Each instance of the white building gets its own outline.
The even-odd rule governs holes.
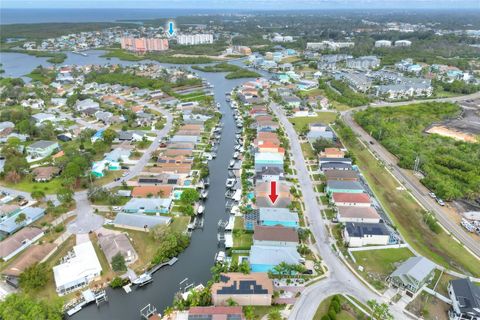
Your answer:
[[[187,35],[183,34],[177,36],[177,43],[181,45],[192,45],[205,44],[209,44],[213,43],[213,35],[211,34],[197,34]]]
[[[370,245],[388,245],[390,238],[390,233],[386,227],[384,223],[358,223],[346,222],[344,232],[344,239],[346,244],[350,247],[360,247]]]
[[[92,281],[99,277],[102,271],[102,268],[96,254],[92,243],[90,241],[74,246],[73,250],[65,260],[66,261],[57,266],[53,267],[54,277],[56,286],[56,290],[59,295],[64,295],[87,285]]]
[[[395,41],[394,46],[397,47],[408,47],[412,45],[412,42],[408,40],[397,40],[399,41]]]
[[[379,40],[375,42],[375,47],[390,47],[392,46],[392,42],[388,40]]]

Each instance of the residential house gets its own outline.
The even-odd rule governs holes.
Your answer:
[[[36,207],[26,207],[14,210],[7,215],[1,217],[0,221],[0,237],[10,235],[22,228],[36,221],[45,215],[45,209]],[[25,219],[21,219],[22,216]]]
[[[358,207],[370,207],[372,203],[370,198],[367,193],[339,193],[335,192],[331,194],[330,201],[334,204],[339,207],[351,206]]]
[[[132,263],[136,261],[138,257],[136,252],[129,240],[128,236],[124,233],[111,233],[103,235],[99,233],[98,240],[99,244],[106,257],[108,262],[112,263],[112,258],[120,253],[124,258],[125,262],[127,265]]]
[[[242,306],[208,306],[206,307],[192,307],[187,311],[181,313],[186,314],[186,318],[183,314],[181,317],[178,317],[174,320],[201,320],[205,319],[220,320],[224,319],[227,320],[246,320],[242,310]]]
[[[132,191],[131,196],[135,198],[155,197],[166,198],[170,198],[172,194],[173,188],[173,186],[169,185],[156,185],[154,186],[139,186],[133,187]]]
[[[156,214],[156,215],[161,214],[167,214],[171,207],[172,203],[172,199],[152,198],[133,198],[128,202],[126,203],[122,211],[126,213],[131,213],[136,214],[134,213]]]
[[[337,212],[337,221],[341,223],[348,223],[346,222],[358,223],[362,222],[367,223],[379,223],[381,219],[375,208],[371,207],[366,207],[344,206],[339,206],[336,208]]]
[[[260,225],[265,226],[282,226],[288,228],[298,229],[299,225],[299,219],[297,213],[293,212],[286,208],[271,208],[263,207],[259,209],[259,221]]]
[[[284,162],[284,158],[283,154],[276,152],[275,153],[269,152],[264,152],[260,153],[255,153],[254,159],[254,163],[255,171],[258,172],[262,171],[264,168],[269,167],[273,167],[281,169],[283,171]]]
[[[82,100],[78,100],[75,105],[75,109],[78,111],[83,111],[89,109],[91,109],[98,110],[100,107],[99,103],[89,98],[89,99]]]
[[[302,100],[296,96],[294,95],[285,95],[287,96],[282,96],[282,99],[286,106],[290,108],[297,108],[301,106]]]
[[[149,232],[150,229],[158,225],[167,225],[171,223],[171,217],[160,216],[141,214],[135,214],[123,213],[119,212],[116,216],[113,222],[113,224],[115,227],[140,231]]]
[[[51,141],[42,140],[35,142],[27,147],[26,150],[28,154],[32,159],[37,158],[44,158],[50,156],[53,152],[59,148],[59,146],[57,142]]]
[[[329,127],[319,123],[312,123],[310,124],[309,125],[309,131],[307,134],[307,138],[311,145],[312,144],[318,139],[325,139],[331,141],[335,140],[335,136],[333,132]]]
[[[44,182],[49,181],[60,173],[60,169],[56,167],[51,166],[47,166],[45,167],[37,167],[32,170],[33,179],[37,182]]]
[[[333,147],[331,148],[325,148],[320,154],[320,158],[344,158],[345,154],[346,153],[338,148],[333,148]]]
[[[331,180],[352,181],[358,181],[359,179],[358,173],[352,170],[328,170],[324,172],[324,173],[326,180]]]
[[[390,243],[391,236],[389,231],[384,223],[357,223],[347,222],[343,231],[344,239],[346,244],[350,247],[358,247],[370,245],[386,245]]]
[[[336,162],[325,162],[320,164],[320,170],[325,173],[326,171],[333,170],[342,170],[346,171],[349,170],[353,170],[353,169],[352,165],[348,163]]]
[[[284,227],[285,226],[265,226],[257,225],[254,229],[253,241],[254,245],[263,246],[277,246],[281,247],[290,246],[296,248],[299,242],[298,235],[296,229]]]
[[[94,248],[90,240],[73,247],[73,254],[68,256],[69,258],[63,260],[61,264],[53,267],[54,278],[56,286],[56,290],[59,295],[64,295],[88,285],[92,281],[100,277],[102,269]]]
[[[432,279],[436,265],[425,257],[419,256],[414,256],[405,261],[388,277],[388,281],[395,287],[406,291],[408,295],[412,296],[424,286],[428,281]]]
[[[303,260],[295,247],[289,246],[282,247],[274,246],[265,246],[253,245],[250,250],[250,255],[249,259],[251,271],[254,272],[263,272],[274,271],[274,267],[278,265],[283,262],[290,264],[299,264],[303,262]]]
[[[245,274],[241,273],[224,273],[220,274],[220,281],[213,284],[210,290],[212,297],[213,304],[216,306],[220,306],[229,305],[231,300],[240,306],[269,306],[272,304],[273,286],[273,282],[269,278],[267,273],[258,273]]]
[[[476,320],[480,319],[480,288],[471,282],[467,277],[466,279],[461,279],[451,280],[448,286],[448,292],[450,299],[452,302],[452,306],[448,313],[450,320]]]
[[[37,126],[43,124],[43,123],[48,121],[53,123],[59,120],[54,114],[48,113],[36,113],[31,116],[32,120],[34,121]]]
[[[285,180],[283,168],[273,167],[265,167],[260,171],[256,172],[254,179],[255,183],[260,182],[267,182],[274,181]]]
[[[0,257],[3,261],[7,261],[30,246],[30,245],[34,243],[44,235],[44,232],[40,228],[26,227],[12,235],[6,239],[0,242]]]
[[[267,182],[261,182],[256,184],[255,189],[255,204],[257,208],[266,207],[287,208],[290,204],[292,200],[292,197],[289,186],[285,182],[279,181],[276,184],[276,192],[278,196],[274,204],[272,202],[269,196],[271,193],[271,183]]]
[[[333,193],[364,193],[364,189],[363,187],[359,182],[355,181],[332,180],[327,180],[326,186],[325,190],[327,194],[331,195]]]

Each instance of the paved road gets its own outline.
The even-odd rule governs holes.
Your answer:
[[[372,291],[353,274],[344,264],[336,253],[332,249],[330,239],[322,216],[320,207],[316,197],[312,182],[304,160],[299,140],[293,126],[282,112],[282,107],[273,103],[269,106],[282,124],[289,139],[294,162],[305,205],[305,214],[310,224],[310,229],[314,235],[316,240],[316,245],[324,262],[327,266],[329,270],[328,278],[308,287],[302,294],[300,298],[295,305],[290,315],[290,319],[301,320],[312,319],[320,302],[329,296],[336,293],[343,293],[352,295],[364,303],[368,300],[373,299],[384,302],[384,298]],[[405,317],[401,311],[392,306],[392,312],[397,320]]]
[[[386,165],[397,179],[403,183],[405,187],[409,189],[415,198],[428,210],[434,213],[439,222],[448,230],[472,252],[480,258],[480,244],[474,239],[459,225],[455,222],[451,220],[444,208],[438,205],[435,200],[428,196],[429,190],[422,185],[420,181],[402,169],[397,164],[397,158],[388,151],[377,141],[359,126],[353,119],[352,115],[354,110],[342,111],[342,117],[346,123],[361,139],[365,141],[368,148],[378,156]],[[458,102],[476,98],[480,98],[480,92],[471,95],[441,99],[429,100],[440,102]],[[386,103],[374,105],[371,107],[394,107],[413,103],[412,102]],[[365,106],[354,109],[361,110],[368,108]],[[369,143],[369,141],[373,141],[373,145]]]

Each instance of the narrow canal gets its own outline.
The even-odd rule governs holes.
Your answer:
[[[209,162],[210,176],[209,196],[205,203],[204,228],[195,230],[192,235],[190,246],[180,255],[177,263],[172,266],[164,267],[153,275],[153,283],[141,288],[133,288],[132,292],[128,294],[122,289],[107,289],[109,301],[97,307],[95,304],[89,305],[71,318],[77,320],[109,319],[121,320],[140,319],[140,308],[148,304],[154,305],[158,312],[163,312],[164,309],[172,304],[175,293],[179,291],[181,287],[180,282],[187,278],[186,282],[196,284],[205,283],[211,278],[210,269],[214,263],[215,254],[218,250],[217,245],[217,231],[218,221],[228,217],[225,207],[226,200],[224,196],[226,189],[225,183],[228,175],[228,166],[234,152],[235,126],[232,112],[228,104],[225,100],[225,93],[249,79],[241,79],[229,80],[225,79],[225,73],[207,73],[195,71],[201,77],[213,85],[213,89],[215,100],[220,103],[220,110],[223,115],[221,121],[224,125],[217,151],[217,158]],[[51,65],[43,59],[16,53],[1,53],[3,66],[6,72],[5,76],[21,77],[28,73],[37,66],[41,64],[45,66]],[[133,65],[139,62],[128,62],[115,59],[108,60],[102,57],[103,51],[89,51],[86,57],[69,53],[64,65],[109,64]],[[172,67],[176,65],[161,64]]]

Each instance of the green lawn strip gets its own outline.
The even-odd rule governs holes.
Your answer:
[[[364,251],[355,251],[351,253],[355,258],[358,265],[364,267],[363,271],[360,271],[363,277],[377,289],[382,290],[386,288],[385,280],[396,268],[402,262],[413,256],[413,253],[407,248],[397,248],[393,249],[372,250]]]
[[[336,120],[337,114],[338,113],[332,112],[317,112],[317,116],[311,117],[294,117],[289,119],[289,121],[293,124],[296,131],[299,132],[307,125],[311,123],[317,123],[319,122],[324,124],[328,124]]]
[[[301,143],[301,147],[304,157],[307,161],[309,159],[313,159],[315,158],[315,154],[314,151],[311,146],[310,143]]]
[[[395,226],[408,243],[419,253],[437,263],[448,268],[458,271],[467,273],[477,277],[480,276],[480,270],[475,267],[480,262],[460,244],[442,230],[437,234],[431,231],[426,224],[422,222],[424,210],[420,206],[408,192],[396,190],[400,185],[358,140],[354,143],[346,140],[345,137],[341,137],[344,144],[356,157],[356,163],[359,167],[364,175],[377,198],[391,218]],[[340,130],[336,132],[341,135]]]
[[[3,185],[7,187],[31,193],[37,190],[42,191],[46,194],[56,194],[59,190],[63,188],[61,184],[61,179],[55,178],[47,182],[34,182],[27,178],[23,178],[20,182],[16,183],[11,183],[3,182]]]
[[[350,320],[367,319],[368,317],[360,310],[344,297],[342,295],[338,295],[340,300],[341,310],[337,315],[335,319],[340,320]],[[327,315],[330,305],[333,296],[331,296],[321,302],[312,320],[321,320],[323,316]]]
[[[253,242],[253,233],[235,232],[233,234],[233,248],[236,249],[244,249],[242,248],[248,249],[252,246]]]

